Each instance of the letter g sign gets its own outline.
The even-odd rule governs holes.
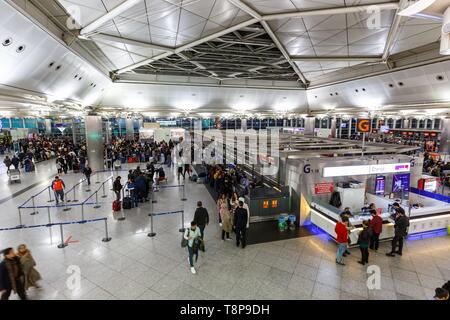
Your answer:
[[[311,172],[310,164],[306,164],[303,168],[303,172],[307,174]]]
[[[360,132],[364,133],[369,132],[370,128],[370,119],[358,119],[357,124],[357,131]]]

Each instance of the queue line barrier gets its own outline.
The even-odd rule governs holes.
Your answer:
[[[0,228],[0,232],[3,231],[9,231],[27,229],[44,228],[42,227],[50,228],[54,226],[60,226],[60,235],[61,243],[56,247],[61,248],[68,246],[68,243],[64,241],[64,237],[63,226],[65,225],[84,224],[93,222],[104,221],[105,223],[105,237],[101,240],[104,242],[108,242],[112,239],[109,235],[108,230],[107,218],[98,218],[100,219],[95,219],[75,221],[56,223],[50,222],[46,224],[35,225],[29,226],[20,226],[9,228]]]
[[[153,218],[154,216],[158,216],[174,214],[181,213],[181,227],[179,230],[179,232],[183,232],[187,229],[184,228],[184,210],[177,210],[175,211],[164,212],[156,213],[149,213],[148,215],[150,218],[150,233],[148,233],[147,237],[152,237],[156,236],[156,233],[154,231]]]

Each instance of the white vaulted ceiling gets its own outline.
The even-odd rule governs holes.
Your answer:
[[[268,110],[303,113],[308,111],[350,107],[363,108],[369,104],[380,104],[431,102],[450,102],[450,97],[445,92],[449,82],[450,65],[439,54],[438,44],[441,26],[439,22],[398,16],[398,9],[409,2],[405,0],[312,0],[5,0],[0,35],[11,33],[15,38],[27,40],[27,49],[21,56],[0,45],[0,84],[62,97],[80,102],[88,100],[101,107],[132,108],[155,110],[179,110],[191,108],[207,112],[242,109],[260,112]],[[13,2],[29,14],[51,20],[57,27],[44,22],[38,27],[22,12],[6,7]],[[52,62],[64,64],[63,72],[50,72]],[[71,83],[78,73],[84,74],[82,81]],[[92,87],[92,83],[100,83],[105,92]],[[444,77],[436,83],[436,75],[439,71]],[[66,42],[54,40],[50,33]],[[103,74],[109,74],[112,83]]]

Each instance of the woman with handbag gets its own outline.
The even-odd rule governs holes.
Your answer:
[[[24,275],[24,289],[27,290],[31,287],[40,288],[40,287],[37,283],[37,281],[41,280],[41,276],[39,272],[35,269],[36,263],[30,251],[25,244],[21,244],[18,248],[18,257],[20,258],[20,262]]]
[[[220,223],[222,228],[222,240],[225,240],[225,234],[226,236],[226,240],[231,240],[230,235],[231,230],[232,232],[232,222],[230,208],[229,200],[227,198],[225,194],[222,194],[218,202],[218,206]]]
[[[197,257],[198,259],[198,244],[197,246],[198,241],[202,241],[201,239],[201,235],[200,228],[198,228],[196,223],[197,222],[193,221],[191,223],[191,227],[187,229],[186,230],[182,239],[181,246],[183,247],[187,247],[188,253],[188,258],[190,266],[191,272],[196,275],[196,269],[195,271],[193,257],[196,252]],[[196,251],[195,253],[195,249],[197,249]],[[196,244],[195,246],[193,245]]]

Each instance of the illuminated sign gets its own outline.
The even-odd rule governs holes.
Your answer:
[[[398,163],[394,164],[386,164],[368,165],[352,166],[330,167],[325,167],[323,170],[323,177],[338,177],[345,176],[368,175],[377,174],[396,173],[409,172],[411,167],[410,163]]]
[[[264,209],[268,209],[269,207],[269,201],[268,200],[264,200],[263,203],[263,207]]]
[[[370,130],[370,119],[358,119],[357,122],[357,131],[363,133],[369,132]]]
[[[277,208],[278,206],[278,200],[272,200],[271,207],[273,208]]]

